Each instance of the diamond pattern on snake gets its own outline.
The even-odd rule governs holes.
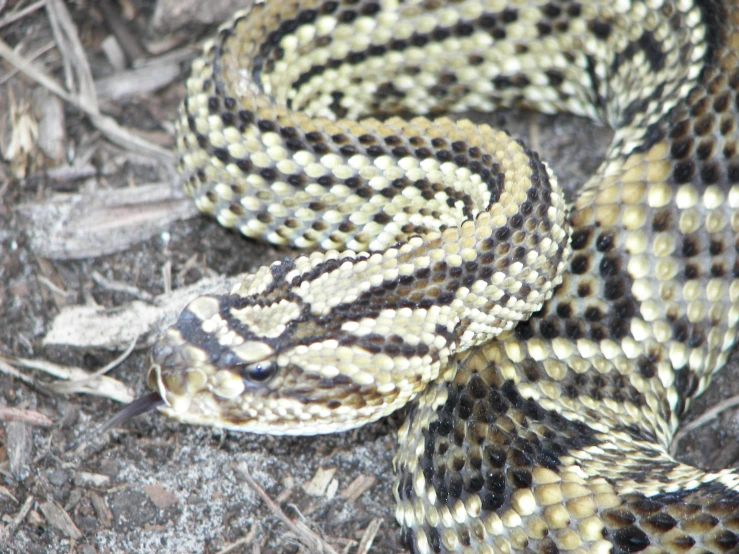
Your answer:
[[[222,27],[193,66],[178,126],[179,170],[199,209],[244,235],[312,251],[258,270],[226,296],[203,296],[191,303],[153,349],[149,381],[163,414],[184,422],[259,433],[312,434],[349,430],[411,404],[398,439],[396,513],[405,547],[414,552],[520,553],[739,552],[739,478],[735,470],[708,472],[675,461],[668,450],[681,416],[726,361],[736,339],[739,314],[739,131],[739,7],[729,0],[620,0],[598,1],[409,0],[269,1],[237,14]],[[539,156],[503,131],[446,116],[465,110],[487,112],[511,106],[582,115],[613,127],[615,135],[602,164],[570,203]]]

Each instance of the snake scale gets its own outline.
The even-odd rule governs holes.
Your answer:
[[[203,296],[193,301],[153,348],[149,384],[159,394],[161,412],[184,422],[272,434],[318,434],[351,429],[412,403],[395,458],[397,515],[404,546],[414,552],[521,553],[739,552],[739,475],[736,470],[706,472],[675,461],[667,451],[681,415],[725,363],[736,338],[739,315],[739,8],[728,0],[448,0],[275,0],[249,8],[222,26],[193,67],[178,127],[179,166],[187,189],[201,210],[248,236],[315,252],[260,268],[227,296]],[[601,167],[568,204],[546,165],[520,142],[493,128],[443,116],[461,110],[488,111],[515,105],[550,113],[562,110],[606,123],[616,132]]]

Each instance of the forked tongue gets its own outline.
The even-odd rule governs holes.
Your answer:
[[[151,392],[136,399],[122,408],[121,410],[106,422],[96,429],[87,433],[79,440],[72,444],[64,453],[68,453],[79,448],[95,436],[101,435],[105,432],[140,415],[154,410],[166,404],[158,392]]]

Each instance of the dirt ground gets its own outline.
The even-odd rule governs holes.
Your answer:
[[[339,552],[364,552],[370,537],[372,553],[400,552],[392,498],[394,435],[402,420],[402,413],[351,433],[321,437],[294,438],[242,435],[181,425],[153,413],[96,438],[77,455],[64,451],[122,407],[109,399],[86,395],[63,395],[49,391],[50,376],[20,368],[15,376],[0,363],[0,553],[298,552],[321,549],[306,542],[306,532],[289,528],[246,481],[250,475],[294,524],[304,524]],[[179,220],[116,253],[80,259],[51,259],[40,247],[32,213],[56,196],[117,191],[147,183],[160,183],[175,199],[179,194],[170,164],[136,150],[115,145],[89,114],[65,101],[49,127],[37,108],[56,104],[53,95],[43,96],[47,87],[18,71],[2,54],[0,64],[0,228],[0,360],[23,358],[96,370],[120,354],[103,349],[45,346],[42,342],[56,315],[67,306],[93,304],[111,308],[164,292],[163,268],[173,276],[174,289],[214,274],[238,274],[291,253],[247,240],[201,216]],[[183,94],[187,68],[197,48],[190,48],[215,28],[193,14],[168,12],[166,6],[128,0],[112,5],[77,0],[66,4],[95,83],[101,112],[165,150],[173,145],[172,119]],[[484,118],[537,147],[569,190],[575,190],[596,169],[611,135],[607,129],[574,117],[505,112]],[[64,57],[72,42],[63,43],[48,13],[58,2],[0,2],[0,39],[67,90],[74,85]],[[681,440],[681,460],[707,469],[735,465],[739,452],[736,415],[730,409],[713,422]],[[128,32],[134,44],[123,49],[130,59],[140,46],[139,62],[175,53],[175,72],[167,81],[116,96],[103,87],[120,84],[128,66],[116,67],[109,49],[114,30]],[[110,374],[140,395],[145,392],[146,349],[141,347]],[[737,393],[736,364],[732,361],[692,413],[696,414]],[[59,138],[44,146],[40,137],[53,138],[56,131]]]

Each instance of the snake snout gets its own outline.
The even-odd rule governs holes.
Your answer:
[[[187,409],[181,404],[190,402],[186,400],[206,387],[207,378],[199,367],[196,353],[190,348],[183,344],[178,332],[170,328],[153,347],[150,356],[150,367],[147,377],[148,388],[158,393],[166,404],[173,409]]]

